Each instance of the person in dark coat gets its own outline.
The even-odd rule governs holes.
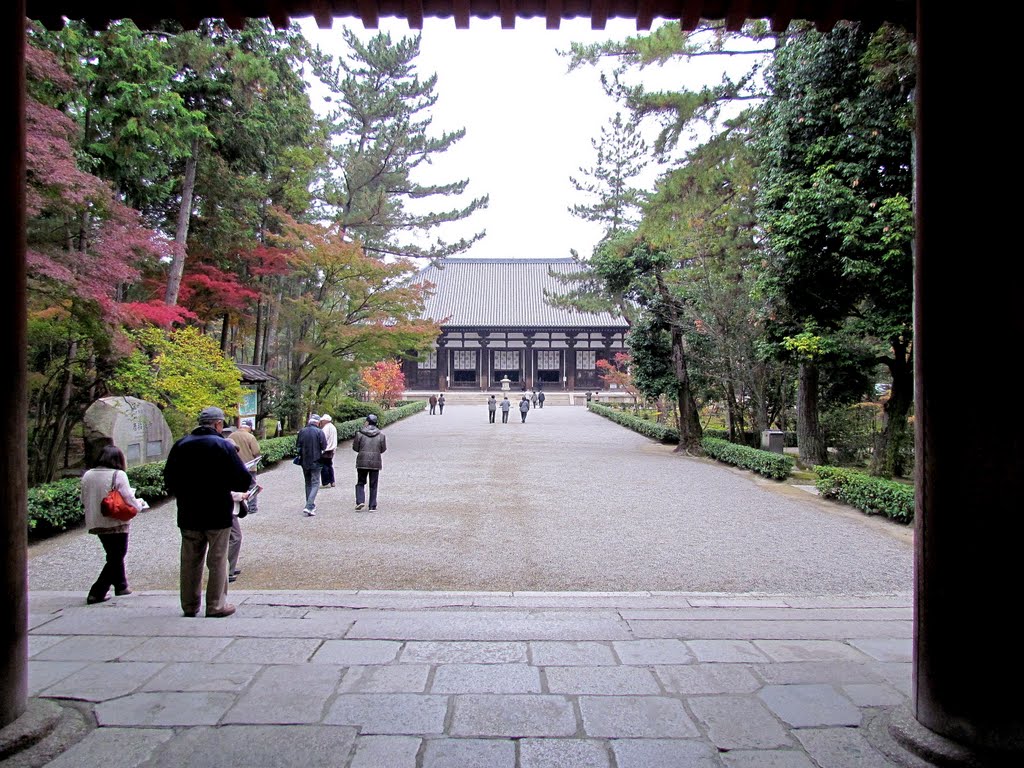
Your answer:
[[[443,415],[443,411],[445,403],[444,393],[439,395],[437,403],[439,412],[439,415]]]
[[[521,419],[522,423],[525,423],[528,412],[530,408],[530,402],[528,397],[524,395],[521,400],[519,404],[519,408],[521,415]]]
[[[497,402],[495,396],[491,395],[487,403],[489,416],[489,423],[495,423],[495,419],[497,407]]]
[[[511,407],[511,403],[506,394],[500,404],[501,409],[502,413],[502,417],[503,423],[507,423],[508,421],[509,412]]]
[[[434,416],[438,400],[438,398],[432,394],[429,398],[429,414]]]
[[[166,460],[163,474],[166,488],[177,501],[177,523],[182,535],[180,562],[180,597],[183,614],[188,617],[195,617],[200,609],[203,563],[205,558],[209,570],[206,594],[206,617],[225,617],[235,613],[235,607],[226,602],[228,579],[228,545],[235,503],[230,493],[247,491],[252,483],[252,477],[232,443],[221,436],[226,416],[221,408],[209,407],[200,412],[198,427],[173,445]]]
[[[378,417],[374,414],[369,414],[366,418],[366,422],[355,435],[352,444],[352,450],[356,452],[357,483],[355,487],[356,504],[355,511],[361,511],[366,504],[365,487],[369,480],[369,502],[368,511],[372,512],[377,510],[377,493],[379,472],[382,468],[382,455],[387,449],[385,434],[378,428]]]
[[[315,516],[316,505],[315,501],[320,487],[322,466],[321,459],[327,445],[327,439],[323,431],[319,426],[320,418],[316,413],[309,417],[307,425],[297,434],[296,443],[297,462],[302,468],[304,478],[305,504],[302,513],[310,517]]]
[[[538,393],[537,398],[540,408],[544,408],[545,394],[541,389]]]

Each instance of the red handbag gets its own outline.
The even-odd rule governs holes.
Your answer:
[[[116,469],[112,477],[111,489],[101,502],[101,511],[104,516],[123,521],[129,521],[136,516],[138,510],[124,499],[119,490],[115,488],[116,474]]]

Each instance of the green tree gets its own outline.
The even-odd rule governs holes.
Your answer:
[[[326,217],[334,221],[345,236],[357,238],[367,252],[412,257],[440,258],[465,251],[485,233],[449,243],[437,238],[424,245],[407,239],[410,235],[420,237],[442,224],[461,221],[489,202],[486,196],[475,198],[464,206],[441,211],[421,212],[424,202],[458,197],[466,190],[468,179],[446,184],[421,184],[414,179],[418,171],[465,136],[465,128],[432,136],[430,111],[436,102],[437,75],[421,80],[415,71],[415,60],[419,53],[419,36],[393,42],[389,34],[379,33],[364,43],[348,28],[342,33],[348,50],[337,63],[320,55],[313,70],[328,88],[337,106],[329,117],[331,142],[329,171],[319,192]]]
[[[781,302],[780,313],[796,333],[810,322],[816,335],[844,333],[874,340],[877,351],[873,363],[887,367],[893,388],[884,410],[884,428],[876,448],[872,472],[888,476],[902,472],[903,449],[908,439],[908,416],[913,400],[912,373],[912,282],[911,143],[913,70],[911,40],[904,32],[886,26],[875,32],[854,24],[842,24],[826,34],[798,26],[782,41],[768,79],[773,93],[763,106],[758,142],[762,173],[761,215],[772,253],[765,279],[766,290]],[[801,364],[801,398],[805,415],[816,407],[816,363],[806,358]],[[820,443],[809,460],[827,460]]]

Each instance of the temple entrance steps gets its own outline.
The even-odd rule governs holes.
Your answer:
[[[446,405],[484,405],[491,394],[495,395],[496,399],[500,401],[505,393],[509,399],[518,402],[524,393],[520,390],[503,392],[499,389],[485,390],[463,390],[453,389],[444,392]],[[566,391],[562,390],[552,391],[545,390],[545,407],[574,405],[579,406],[586,406],[586,391]],[[438,395],[437,391],[433,392],[422,390],[407,390],[404,394],[404,400],[427,400],[431,394]],[[624,397],[624,393],[602,392],[598,394],[599,402],[607,403],[616,401]]]

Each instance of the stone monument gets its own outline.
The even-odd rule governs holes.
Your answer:
[[[103,447],[112,444],[123,450],[129,467],[165,460],[173,443],[172,434],[160,409],[154,404],[134,397],[112,396],[97,400],[87,409],[84,418],[85,459],[88,466],[93,466]]]
[[[502,391],[509,391],[511,382],[507,375],[504,375],[500,382]]]

